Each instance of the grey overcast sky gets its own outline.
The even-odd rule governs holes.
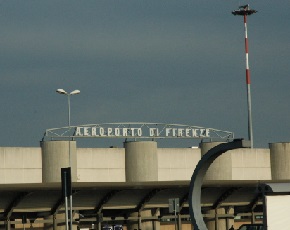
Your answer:
[[[175,123],[200,126],[232,131],[236,137],[247,138],[247,109],[245,73],[244,29],[243,18],[230,13],[241,5],[249,3],[258,13],[248,18],[249,56],[251,80],[254,147],[267,147],[269,143],[290,141],[290,76],[290,0],[273,1],[267,0],[246,1],[228,0],[211,1],[207,0],[77,0],[0,0],[0,47],[1,111],[0,115],[1,125],[0,146],[38,146],[46,128],[67,126],[67,98],[55,92],[58,87],[70,91],[78,88],[82,93],[71,97],[71,125],[114,122],[144,122]],[[80,142],[79,146],[86,146]]]

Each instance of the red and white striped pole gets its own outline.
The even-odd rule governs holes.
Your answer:
[[[247,94],[248,114],[248,137],[251,143],[251,148],[253,148],[253,137],[252,118],[251,99],[251,91],[250,87],[251,83],[250,74],[248,54],[248,44],[247,25],[247,15],[250,15],[257,12],[258,11],[252,10],[249,7],[249,5],[244,5],[246,6],[240,6],[239,9],[232,12],[235,15],[242,15],[244,18],[245,38],[245,44],[246,64],[246,76]]]
[[[246,62],[246,76],[247,94],[248,112],[248,137],[251,143],[251,148],[253,148],[253,134],[252,121],[252,117],[251,100],[251,90],[250,85],[251,87],[250,71],[249,67],[248,50],[248,45],[247,26],[247,17],[245,13],[244,17],[245,35],[245,44]]]

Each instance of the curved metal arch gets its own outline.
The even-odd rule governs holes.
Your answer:
[[[189,192],[187,192],[180,200],[179,212],[181,212],[181,211],[186,203],[187,201],[188,203]]]
[[[255,198],[252,200],[248,206],[252,212],[254,209],[255,209],[259,202],[262,198],[263,197],[259,194],[257,194]]]
[[[109,192],[105,194],[98,204],[96,206],[94,210],[95,213],[100,213],[103,208],[104,205],[111,199],[119,192],[123,190],[110,190]]]
[[[3,218],[7,219],[11,219],[10,218],[14,210],[18,205],[21,201],[22,201],[28,196],[34,192],[22,192],[17,195],[16,195],[12,201],[4,211],[3,216]]]
[[[225,143],[216,146],[209,150],[201,159],[198,163],[195,169],[191,179],[189,197],[189,208],[191,219],[195,229],[202,230],[208,230],[202,216],[201,209],[201,189],[204,177],[207,171],[214,160],[227,151],[239,148],[247,148],[251,147],[250,141],[238,140],[234,140],[233,142]]]
[[[142,211],[144,208],[145,204],[149,202],[156,194],[162,190],[164,189],[154,189],[152,190],[145,195],[138,204],[135,209],[138,212]]]
[[[234,187],[227,189],[227,190],[220,195],[220,196],[212,206],[212,209],[216,209],[217,208],[221,205],[224,200],[225,200],[230,196],[236,191],[241,188],[239,187]]]
[[[64,204],[65,201],[64,200],[61,194],[60,196],[54,205],[51,209],[50,214],[51,215],[57,214],[57,212],[61,209]],[[72,193],[72,199],[73,197],[73,196],[79,192],[78,190],[73,190]]]

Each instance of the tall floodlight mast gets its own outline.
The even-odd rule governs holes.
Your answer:
[[[241,6],[240,6],[238,10],[232,11],[232,14],[235,15],[239,15],[244,17],[245,38],[245,43],[246,63],[246,78],[247,92],[248,112],[248,137],[250,141],[251,145],[251,148],[253,148],[253,135],[252,120],[251,101],[251,96],[250,83],[251,85],[250,74],[249,64],[248,55],[248,45],[247,26],[247,15],[251,15],[257,12],[256,10],[250,9],[249,4]]]

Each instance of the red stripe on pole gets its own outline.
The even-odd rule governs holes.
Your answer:
[[[246,69],[246,83],[248,86],[251,82],[250,81],[250,70],[248,69]]]
[[[249,39],[245,38],[245,52],[248,53],[248,40]]]

